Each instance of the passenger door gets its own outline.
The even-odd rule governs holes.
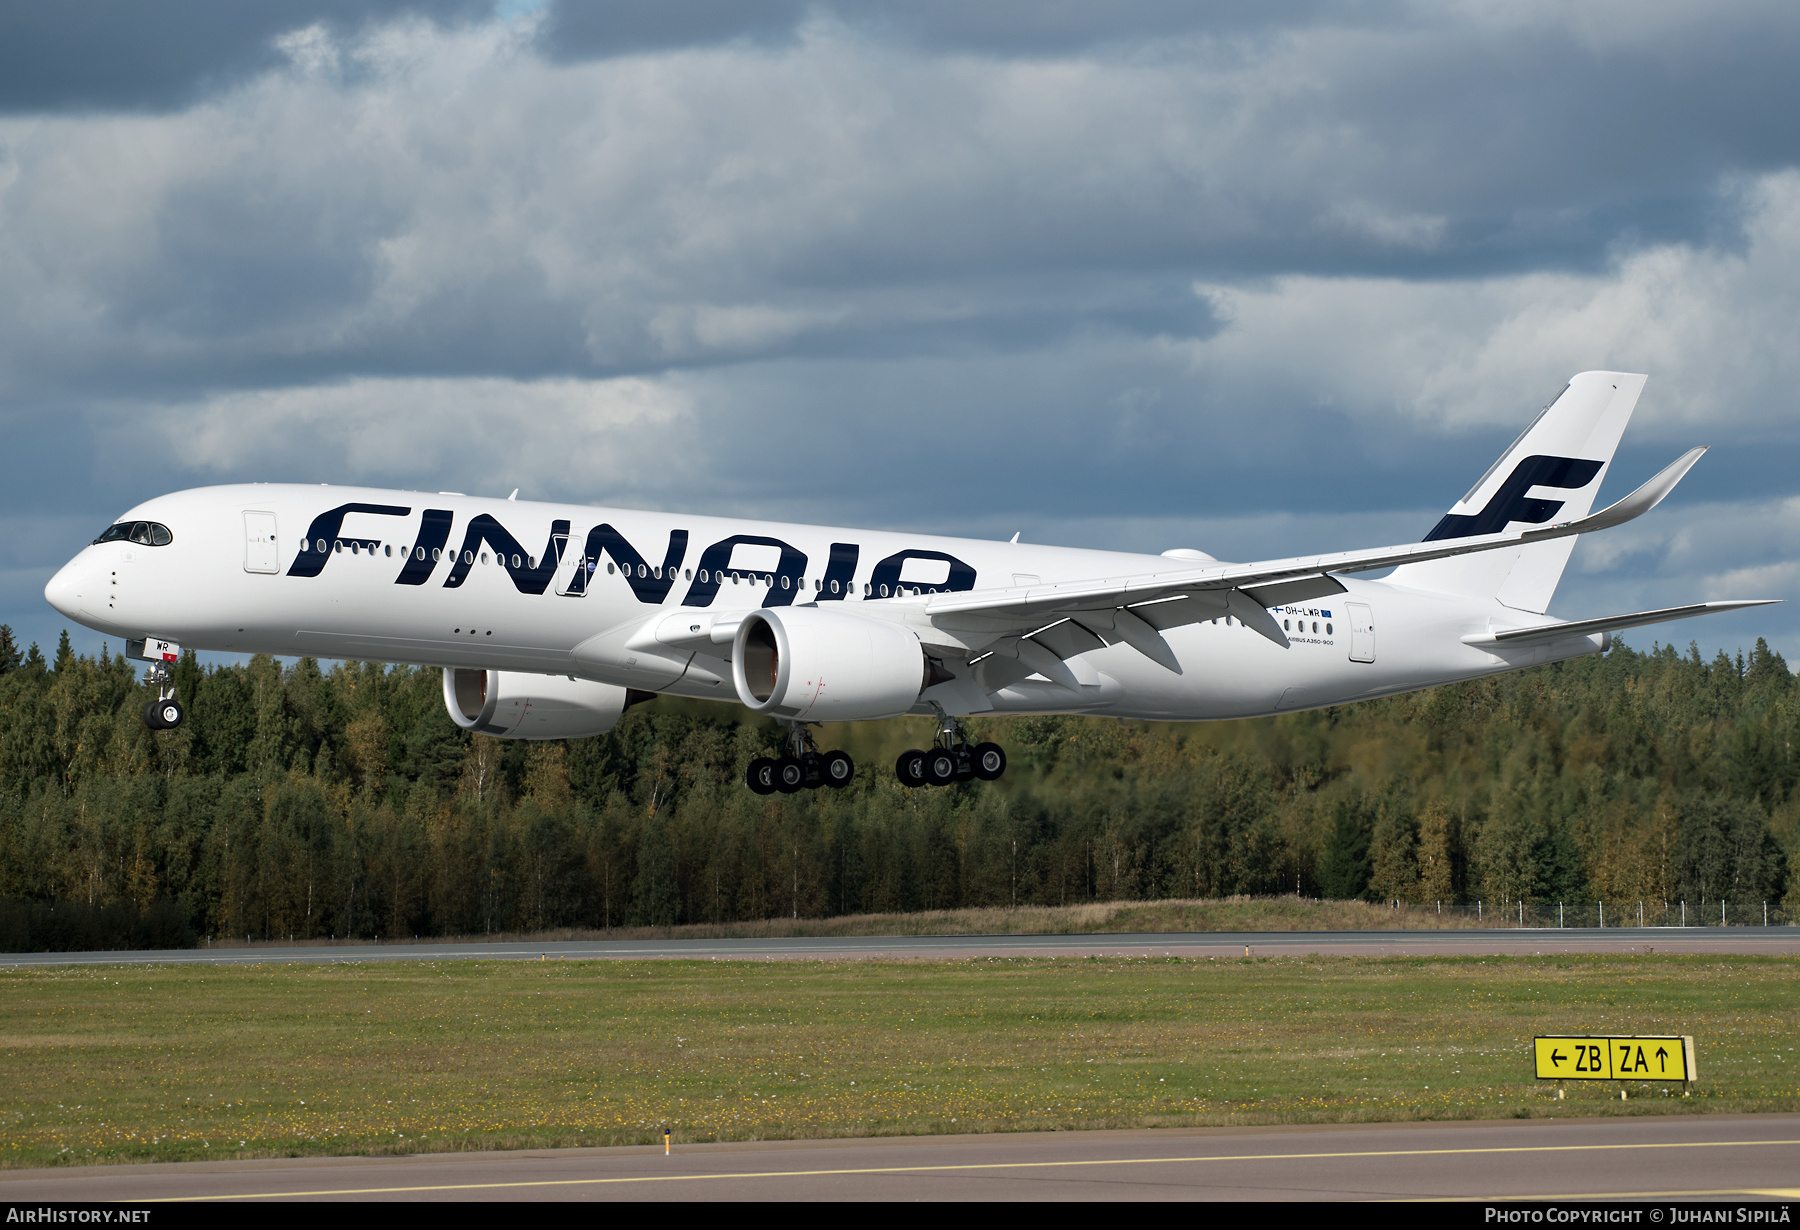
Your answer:
[[[253,573],[273,574],[279,571],[276,516],[273,512],[245,511],[244,516],[245,547],[244,570]]]
[[[1350,615],[1351,631],[1349,657],[1351,661],[1373,663],[1376,655],[1375,630],[1370,606],[1358,603],[1346,603]]]

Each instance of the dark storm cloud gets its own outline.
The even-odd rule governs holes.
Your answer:
[[[161,491],[223,479],[359,482],[946,531],[1153,550],[1180,544],[1248,556],[1361,545],[1421,535],[1571,372],[1604,365],[1654,374],[1610,495],[1696,442],[1721,445],[1680,494],[1709,501],[1702,553],[1673,541],[1696,524],[1673,500],[1652,532],[1588,569],[1606,608],[1800,590],[1792,539],[1758,530],[1792,487],[1793,319],[1800,315],[1800,88],[1800,19],[1790,7],[1301,5],[748,3],[514,6],[484,22],[485,7],[299,5],[274,12],[178,5],[145,28],[127,11],[79,7],[49,34],[0,28],[0,421],[14,444],[0,510],[24,535],[0,564],[0,614],[40,609],[42,577],[120,509]],[[86,49],[95,12],[122,16]]]
[[[1202,5],[1146,0],[1107,5],[1008,0],[998,3],[776,0],[584,4],[560,0],[547,8],[538,43],[552,59],[564,62],[729,43],[792,44],[810,22],[826,21],[882,44],[1005,59],[1097,55],[1192,66],[1198,74],[1267,74],[1247,101],[1256,109],[1218,117],[1256,137],[1261,157],[1309,173],[1354,161],[1363,173],[1334,176],[1354,201],[1439,215],[1442,227],[1430,244],[1381,243],[1320,224],[1318,200],[1282,192],[1253,203],[1264,225],[1220,236],[1202,213],[1187,227],[1167,217],[1148,229],[1162,257],[1238,275],[1272,268],[1450,277],[1524,267],[1596,267],[1617,244],[1723,237],[1734,221],[1713,190],[1718,175],[1790,165],[1800,153],[1800,77],[1791,70],[1800,46],[1800,8],[1759,2],[1705,10],[1599,5],[1557,15],[1527,6],[1473,20],[1465,13],[1403,3]],[[1109,257],[1132,259],[1117,240],[1100,239]],[[1078,261],[1082,243],[1060,247]]]
[[[491,15],[493,0],[285,0],[280,4],[227,0],[57,0],[53,3],[14,3],[0,6],[0,113],[109,110],[160,111],[181,107],[279,63],[273,43],[277,36],[318,22],[347,32],[408,15],[440,22],[466,22]]]
[[[1327,4],[1304,0],[1197,4],[1182,0],[1118,0],[1104,5],[1066,0],[995,0],[977,5],[957,0],[859,0],[855,4],[822,0],[619,0],[606,4],[558,0],[547,5],[539,39],[547,54],[557,60],[577,60],[739,41],[766,43],[792,41],[806,19],[827,16],[884,38],[900,40],[923,48],[1003,55],[1065,54],[1095,47],[1177,36],[1272,30],[1314,18],[1328,9],[1342,20],[1399,8],[1391,3]]]

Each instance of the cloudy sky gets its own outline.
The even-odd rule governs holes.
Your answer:
[[[637,0],[608,4],[68,0],[0,9],[0,620],[50,646],[62,624],[40,595],[53,569],[135,501],[178,487],[242,480],[361,482],[942,532],[1145,550],[1191,545],[1234,560],[1418,539],[1574,371],[1616,367],[1652,376],[1602,499],[1617,497],[1694,443],[1714,450],[1662,509],[1579,547],[1552,611],[1574,617],[1709,598],[1800,597],[1800,75],[1800,8],[1790,3],[1320,3],[1016,0]],[[1800,604],[1673,626],[1676,641],[1736,651],[1760,635],[1800,662]]]

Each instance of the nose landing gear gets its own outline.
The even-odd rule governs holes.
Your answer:
[[[151,680],[157,687],[158,698],[148,703],[143,710],[143,719],[147,727],[153,730],[177,729],[184,718],[184,709],[174,697],[173,679],[166,665],[161,662],[155,662],[150,672]]]
[[[946,786],[958,781],[977,780],[992,781],[1002,776],[1006,766],[1006,754],[999,745],[989,742],[971,744],[966,729],[961,722],[938,708],[939,727],[933,749],[904,752],[896,761],[896,774],[901,784],[909,787],[924,786]]]
[[[778,792],[792,794],[804,789],[827,787],[840,789],[849,786],[854,779],[855,769],[853,758],[840,750],[820,754],[809,730],[801,723],[791,723],[788,732],[790,753],[777,759],[759,757],[751,761],[745,776],[746,785],[756,794],[766,795]]]

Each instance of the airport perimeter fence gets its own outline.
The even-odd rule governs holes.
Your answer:
[[[1388,903],[1392,909],[1458,919],[1458,925],[1534,929],[1676,927],[1771,927],[1796,925],[1797,920],[1783,901],[1732,897],[1718,897],[1690,900],[1629,898],[1607,900],[1593,899],[1520,898],[1466,902],[1426,902],[1393,900]]]

